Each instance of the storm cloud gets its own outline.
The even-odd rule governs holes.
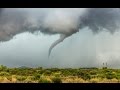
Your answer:
[[[65,8],[57,9],[59,8],[52,9],[54,8],[32,9],[24,9],[20,8],[16,9],[8,8],[2,8],[4,9],[0,9],[0,41],[2,42],[7,41],[11,42],[14,38],[16,36],[22,33],[29,32],[31,33],[40,32],[44,35],[48,35],[48,37],[51,37],[58,34],[61,36],[59,40],[57,35],[57,37],[54,37],[58,39],[55,43],[53,43],[51,47],[49,45],[45,47],[47,48],[48,46],[50,47],[49,54],[54,46],[63,41],[63,45],[64,44],[66,43],[66,48],[65,48],[60,51],[65,53],[58,53],[58,55],[57,55],[53,52],[52,56],[53,54],[56,57],[51,56],[52,61],[56,59],[54,58],[60,57],[55,61],[60,62],[62,62],[62,60],[70,60],[73,64],[72,59],[74,63],[78,62],[73,60],[74,59],[76,60],[83,59],[83,61],[87,60],[87,58],[80,55],[86,55],[86,51],[87,53],[87,57],[93,57],[90,59],[97,60],[96,56],[99,56],[104,57],[101,55],[97,55],[96,48],[96,39],[94,38],[99,38],[96,36],[102,35],[103,37],[110,32],[111,33],[107,38],[114,37],[112,38],[116,37],[114,33],[118,33],[119,32],[120,20],[120,12],[119,8],[71,8],[72,9]],[[79,56],[77,56],[69,53],[67,52],[71,50],[75,51],[77,52]],[[75,40],[67,45],[67,40],[71,39]],[[85,44],[85,35],[87,35],[86,38],[88,38],[86,43]],[[102,41],[97,40],[100,42],[98,42],[101,46],[100,41],[102,44]],[[66,58],[70,56],[73,56],[73,58]],[[89,62],[88,64],[89,66],[93,63]],[[42,44],[45,40],[39,42]],[[81,43],[81,42],[83,38],[84,42],[83,43]],[[86,48],[83,47],[90,47],[88,48],[88,52]],[[115,40],[111,38],[111,42]],[[51,66],[54,66],[51,61]],[[35,37],[40,37],[41,35],[40,33],[40,35]],[[80,41],[78,42],[80,43],[74,41],[76,40]],[[86,45],[87,42],[89,46],[85,46]],[[77,39],[78,38],[80,38],[81,36],[81,40]],[[50,42],[50,41],[46,39],[46,41]],[[70,47],[70,49],[67,49],[67,47]],[[77,43],[77,46],[75,46],[76,44],[74,43]],[[77,66],[76,64],[72,66]],[[103,31],[105,34],[102,34]],[[97,35],[95,34],[93,33],[97,33]],[[80,49],[75,48],[78,47]],[[45,61],[47,60],[49,59],[45,59]],[[117,40],[119,37],[118,35]],[[56,50],[56,48],[53,49]],[[44,55],[43,55],[43,56],[47,57]],[[56,65],[60,66],[57,64],[56,64]],[[33,44],[28,44],[31,45]]]

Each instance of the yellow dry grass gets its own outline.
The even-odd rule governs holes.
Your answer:
[[[120,83],[118,79],[114,78],[112,79],[102,78],[104,79],[100,78],[93,78],[89,80],[85,80],[76,76],[68,76],[66,77],[60,77],[62,81],[62,83]],[[21,81],[17,80],[17,76],[15,75],[13,75],[8,77],[0,76],[0,83],[38,83],[38,81],[35,81],[31,78],[34,78],[32,76],[28,76],[24,81]],[[42,78],[50,82],[52,82],[52,78],[54,78],[54,76],[43,76],[40,78]]]

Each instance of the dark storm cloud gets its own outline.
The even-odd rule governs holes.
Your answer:
[[[92,31],[96,33],[103,30],[103,29],[107,29],[109,32],[113,33],[119,28],[120,22],[120,9],[116,8],[95,8],[91,9],[88,9],[87,13],[83,15],[81,19],[81,23],[80,28],[85,27],[89,27]]]
[[[120,23],[120,10],[117,8],[99,8],[81,9],[77,8],[73,9],[63,9],[65,8],[57,9],[53,9],[49,10],[41,9],[41,11],[37,11],[36,15],[37,14],[39,14],[37,18],[33,15],[28,12],[33,12],[31,11],[27,12],[28,9],[25,10],[5,8],[6,9],[0,9],[0,41],[7,41],[13,38],[13,36],[14,36],[20,33],[26,32],[30,32],[32,33],[36,31],[41,31],[42,33],[50,35],[51,34],[61,34],[62,37],[54,43],[52,45],[50,48],[49,52],[51,52],[52,48],[62,41],[66,38],[77,32],[81,29],[85,27],[89,27],[94,33],[101,31],[104,29],[105,29],[110,32],[113,33],[117,30],[118,30]],[[45,11],[45,13],[42,12]],[[64,39],[63,37],[64,35]]]

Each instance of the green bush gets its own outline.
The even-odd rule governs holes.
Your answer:
[[[106,77],[107,79],[111,79],[116,78],[116,77],[117,76],[112,73],[106,73]]]
[[[0,71],[3,71],[7,69],[7,67],[3,65],[0,65]]]
[[[26,83],[32,83],[33,81],[31,77],[32,76],[28,76],[25,80]]]
[[[60,77],[54,77],[53,79],[52,77],[52,82],[55,83],[62,83],[62,81]]]
[[[97,71],[93,70],[91,71],[90,72],[91,75],[96,75],[97,73]]]
[[[87,72],[79,72],[79,77],[85,79],[83,80],[87,80],[91,79],[91,77],[89,73]]]
[[[105,78],[107,77],[103,74],[98,74],[97,77],[99,77],[103,79],[104,78]]]
[[[34,77],[35,80],[39,80],[41,76],[41,74],[36,74],[34,75],[35,79]]]
[[[50,83],[52,82],[44,78],[40,78],[38,81],[38,83]]]
[[[70,76],[71,74],[72,73],[66,70],[63,70],[62,74],[65,76]]]
[[[6,72],[0,72],[0,76],[9,76],[10,74]]]
[[[116,77],[116,79],[120,79],[120,74],[117,74]]]
[[[48,70],[46,70],[45,72],[44,70],[44,75],[51,75],[52,72]]]
[[[16,80],[23,81],[28,77],[22,76],[17,76],[16,78],[18,79]]]
[[[34,80],[32,81],[36,80],[34,76],[28,76],[27,79]]]
[[[60,77],[61,73],[62,72],[55,72],[57,73],[52,73],[52,75],[56,77]]]

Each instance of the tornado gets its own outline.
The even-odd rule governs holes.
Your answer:
[[[66,35],[60,35],[60,38],[53,43],[49,49],[49,53],[48,58],[50,55],[52,50],[55,46],[61,42],[66,38],[69,36]]]

